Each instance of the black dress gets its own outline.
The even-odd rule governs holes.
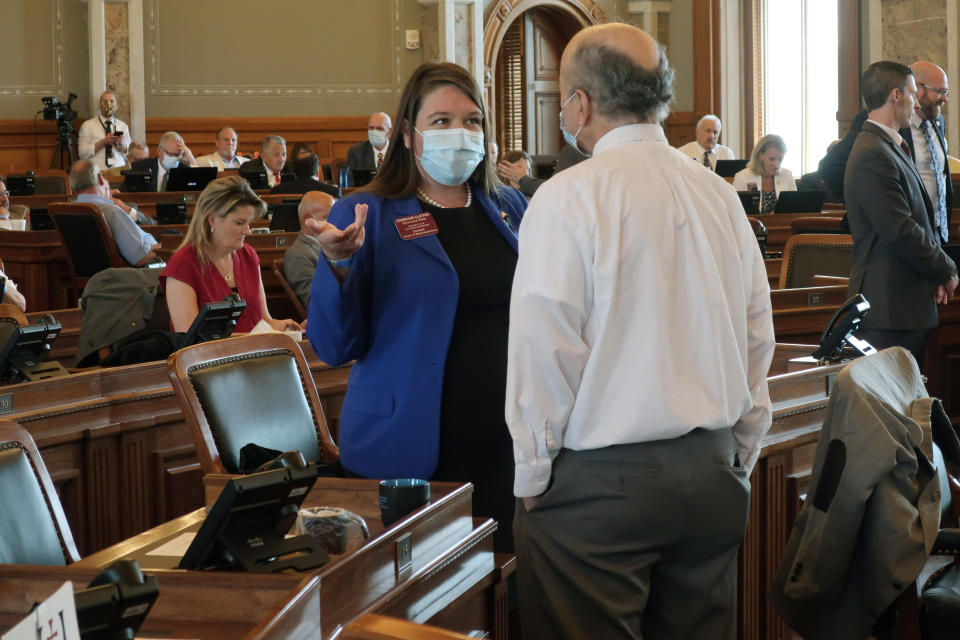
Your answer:
[[[469,207],[447,209],[421,202],[425,210],[433,215],[439,229],[438,238],[459,277],[459,295],[453,330],[445,364],[441,406],[439,462],[433,479],[440,481],[468,481],[474,483],[473,510],[475,516],[494,518],[499,524],[494,540],[495,551],[512,552],[513,490],[514,462],[512,441],[504,417],[510,291],[517,260],[516,252],[475,200]]]

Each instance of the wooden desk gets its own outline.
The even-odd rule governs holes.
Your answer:
[[[278,640],[316,638],[317,622],[320,618],[320,578],[316,575],[275,575],[166,571],[153,573],[158,579],[159,595],[137,637],[199,638],[203,640],[219,640],[224,638]],[[48,598],[64,581],[72,581],[75,590],[83,589],[99,573],[98,569],[77,566],[59,567],[17,565],[0,565],[0,629],[5,630],[20,621],[29,611],[33,603]]]
[[[807,217],[818,214],[805,213],[803,214],[769,214],[753,216],[759,219],[767,229],[767,251],[782,251],[787,239],[793,234],[791,224],[796,218],[803,217]],[[824,211],[821,215],[829,216],[833,215],[837,215],[837,211]]]
[[[18,231],[0,230],[0,257],[3,261],[6,274],[16,282],[19,290],[25,296],[29,310],[61,309],[71,306],[67,291],[72,283],[67,264],[67,252],[59,233],[55,230],[43,231]]]
[[[33,436],[54,482],[81,554],[89,554],[203,505],[200,467],[195,455],[193,440],[167,378],[165,361],[95,370],[56,379],[0,387],[0,415],[20,422]],[[307,342],[300,343],[308,360],[331,431],[335,435],[350,367],[329,368],[318,360]]]
[[[305,506],[340,506],[361,515],[367,521],[372,537],[358,550],[349,554],[332,556],[331,562],[314,572],[319,581],[320,614],[317,619],[323,638],[330,637],[338,627],[367,612],[376,612],[466,632],[477,629],[494,630],[493,608],[490,596],[496,575],[492,546],[493,520],[476,521],[471,517],[472,485],[431,482],[431,502],[385,530],[379,521],[378,483],[374,480],[320,478],[304,502]],[[170,540],[197,529],[205,516],[203,508],[83,559],[74,566],[102,568],[121,558],[135,558],[147,570],[167,570],[178,562],[178,558],[150,555],[150,551]],[[396,563],[396,547],[398,540],[410,535],[413,565],[399,573]],[[214,501],[229,476],[206,476],[205,483],[210,501]],[[505,637],[501,628],[495,637]]]

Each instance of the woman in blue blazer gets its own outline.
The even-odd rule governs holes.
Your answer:
[[[355,360],[340,420],[340,460],[349,473],[376,478],[412,477],[474,482],[474,514],[499,520],[495,547],[512,551],[513,477],[512,442],[503,417],[509,297],[516,260],[517,232],[527,202],[521,193],[497,183],[494,162],[487,154],[489,134],[480,91],[467,71],[450,63],[423,65],[413,73],[401,97],[396,124],[379,174],[367,188],[334,204],[327,222],[310,220],[324,253],[312,284],[307,335],[320,358],[331,365]]]

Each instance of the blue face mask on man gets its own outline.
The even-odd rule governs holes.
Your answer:
[[[421,166],[431,178],[444,185],[453,186],[463,184],[473,173],[485,156],[484,133],[460,128],[421,131],[415,128],[416,132],[423,136],[423,152],[419,158]]]
[[[577,138],[582,129],[582,124],[572,136],[565,128],[563,118],[563,111],[566,105],[578,94],[574,91],[562,105],[559,113],[560,127],[563,137],[566,143],[575,149],[580,153],[584,155],[591,155],[580,149],[577,142]]]

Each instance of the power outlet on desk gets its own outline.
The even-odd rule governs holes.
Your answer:
[[[395,541],[396,549],[396,569],[398,575],[407,569],[412,567],[412,538],[410,533],[406,533]]]
[[[2,394],[0,397],[0,415],[8,414],[14,412],[13,405],[13,401],[12,394]]]
[[[823,295],[818,293],[812,293],[808,295],[808,307],[819,306],[823,305]]]
[[[282,248],[288,246],[288,238],[285,236],[278,236],[276,239],[276,248]]]

